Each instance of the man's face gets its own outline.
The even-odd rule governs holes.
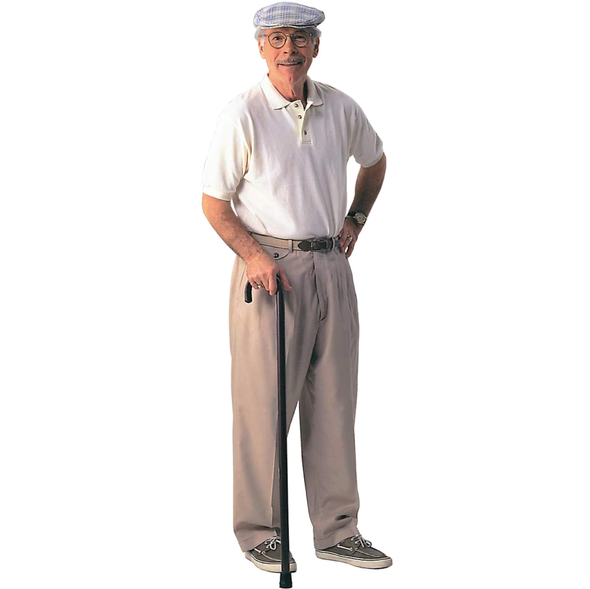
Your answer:
[[[290,28],[264,29],[266,37],[263,45],[259,39],[260,56],[266,60],[271,78],[291,85],[305,79],[312,62],[319,52],[319,38],[311,38],[308,44],[303,47],[296,46],[291,37],[287,37],[285,44],[279,49],[272,47],[268,37],[277,32],[289,34],[308,32],[304,29]]]

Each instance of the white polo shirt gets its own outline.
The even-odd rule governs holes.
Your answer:
[[[347,212],[347,162],[352,155],[362,167],[370,167],[379,161],[383,153],[382,141],[373,129],[360,107],[349,96],[330,86],[307,79],[308,96],[305,110],[301,101],[290,102],[278,93],[266,74],[262,82],[236,97],[220,115],[204,168],[203,192],[213,197],[233,202],[236,213],[247,229],[256,233],[287,239],[302,239],[337,236]]]

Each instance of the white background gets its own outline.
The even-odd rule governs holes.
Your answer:
[[[346,91],[359,102],[384,140],[389,166],[383,190],[351,260],[360,302],[362,341],[357,433],[361,533],[393,557],[393,568],[367,571],[315,559],[302,482],[296,419],[290,436],[291,544],[300,569],[293,577],[295,587],[495,588],[587,588],[590,582],[589,376],[590,328],[589,234],[590,150],[589,22],[583,1],[419,1],[386,3],[321,1],[326,14],[319,55],[309,75]],[[279,578],[257,570],[242,557],[232,531],[230,362],[227,331],[227,293],[233,255],[205,221],[200,208],[201,172],[218,113],[234,96],[261,80],[266,66],[257,54],[251,21],[259,2],[230,0],[201,7],[194,1],[33,1],[5,2],[0,12],[0,298],[1,377],[0,438],[0,585],[4,588],[126,588],[277,587]]]

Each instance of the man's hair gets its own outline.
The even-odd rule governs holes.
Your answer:
[[[256,40],[261,39],[261,44],[265,44],[266,39],[264,31],[273,29],[264,29],[260,27],[256,27],[255,34],[254,36]],[[302,29],[310,33],[313,39],[319,38],[321,35],[321,30],[314,26],[315,27],[309,27]],[[275,27],[278,28],[289,28],[287,27]]]

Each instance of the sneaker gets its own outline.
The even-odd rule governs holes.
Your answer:
[[[257,567],[262,570],[270,572],[281,572],[281,537],[276,535],[266,540],[254,548],[244,553],[246,558],[252,562]],[[290,572],[295,572],[297,568],[295,561],[290,553],[290,563],[289,568]]]
[[[350,537],[340,542],[336,545],[325,549],[316,549],[316,556],[321,559],[343,562],[361,568],[375,569],[386,568],[392,565],[392,559],[373,547],[370,541],[365,540],[360,534]]]

